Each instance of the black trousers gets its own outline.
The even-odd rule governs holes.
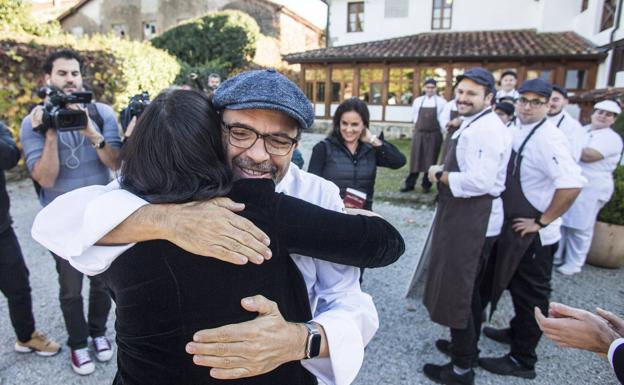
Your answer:
[[[59,299],[68,335],[67,345],[73,349],[79,349],[87,346],[89,336],[94,337],[103,336],[106,331],[106,323],[111,306],[111,299],[101,277],[97,276],[89,277],[90,281],[88,316],[88,322],[84,316],[82,292],[83,274],[71,266],[68,261],[52,253],[56,263],[60,288]]]
[[[0,234],[0,289],[7,299],[11,322],[18,340],[24,342],[30,340],[31,336],[35,329],[35,323],[32,310],[31,289],[29,283],[29,272],[25,264],[23,256],[18,241],[12,228],[10,227]]]
[[[419,173],[410,173],[407,178],[406,178],[404,183],[405,187],[410,188],[414,188],[414,187],[419,175]],[[429,189],[432,187],[432,183],[429,181],[427,173],[423,173],[423,177],[422,179],[421,186],[425,189]]]
[[[478,344],[481,328],[483,311],[487,303],[486,299],[482,297],[481,284],[485,276],[487,264],[497,237],[488,237],[485,241],[480,258],[479,265],[473,288],[471,306],[471,316],[465,329],[457,329],[451,328],[451,362],[456,366],[466,369],[471,368],[472,362],[476,360],[478,356]]]
[[[534,317],[534,307],[537,306],[544,314],[548,314],[549,301],[551,290],[551,278],[554,255],[559,245],[542,246],[538,236],[534,242],[523,257],[508,287],[513,303],[515,314],[510,323],[512,340],[511,349],[511,355],[525,366],[533,368],[537,360],[536,349],[542,334]]]

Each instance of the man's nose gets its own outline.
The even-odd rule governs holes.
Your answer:
[[[254,145],[247,149],[246,154],[250,159],[257,163],[261,163],[265,161],[270,159],[270,155],[266,151],[265,146],[264,139],[258,138],[254,144]]]

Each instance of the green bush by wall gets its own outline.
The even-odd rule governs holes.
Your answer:
[[[610,201],[604,206],[599,215],[598,220],[604,222],[617,225],[624,225],[624,166],[618,166],[614,173],[615,191]]]

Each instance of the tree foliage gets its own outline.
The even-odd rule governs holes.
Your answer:
[[[621,165],[615,170],[614,175],[615,190],[611,199],[601,210],[598,220],[608,223],[618,225],[624,225],[624,166]]]
[[[0,0],[0,32],[5,33],[9,32],[26,33],[38,36],[55,36],[62,33],[59,23],[55,20],[47,23],[41,23],[33,19],[30,14],[30,10],[31,6],[30,2],[22,0]]]

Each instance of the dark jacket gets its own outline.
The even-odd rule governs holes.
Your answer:
[[[6,187],[6,182],[4,172],[16,166],[20,157],[20,153],[10,131],[4,124],[0,122],[0,169],[2,170],[0,173],[0,233],[9,228],[12,222],[9,211],[10,206],[10,202]]]
[[[318,175],[336,184],[340,189],[341,198],[345,196],[346,188],[352,188],[363,192],[367,194],[366,202],[364,208],[370,210],[372,209],[375,180],[377,167],[386,167],[394,169],[398,169],[406,164],[406,158],[395,146],[383,140],[383,133],[379,138],[383,144],[378,147],[359,142],[355,154],[351,154],[347,147],[334,136],[330,136],[314,146],[309,166],[308,172]]]

